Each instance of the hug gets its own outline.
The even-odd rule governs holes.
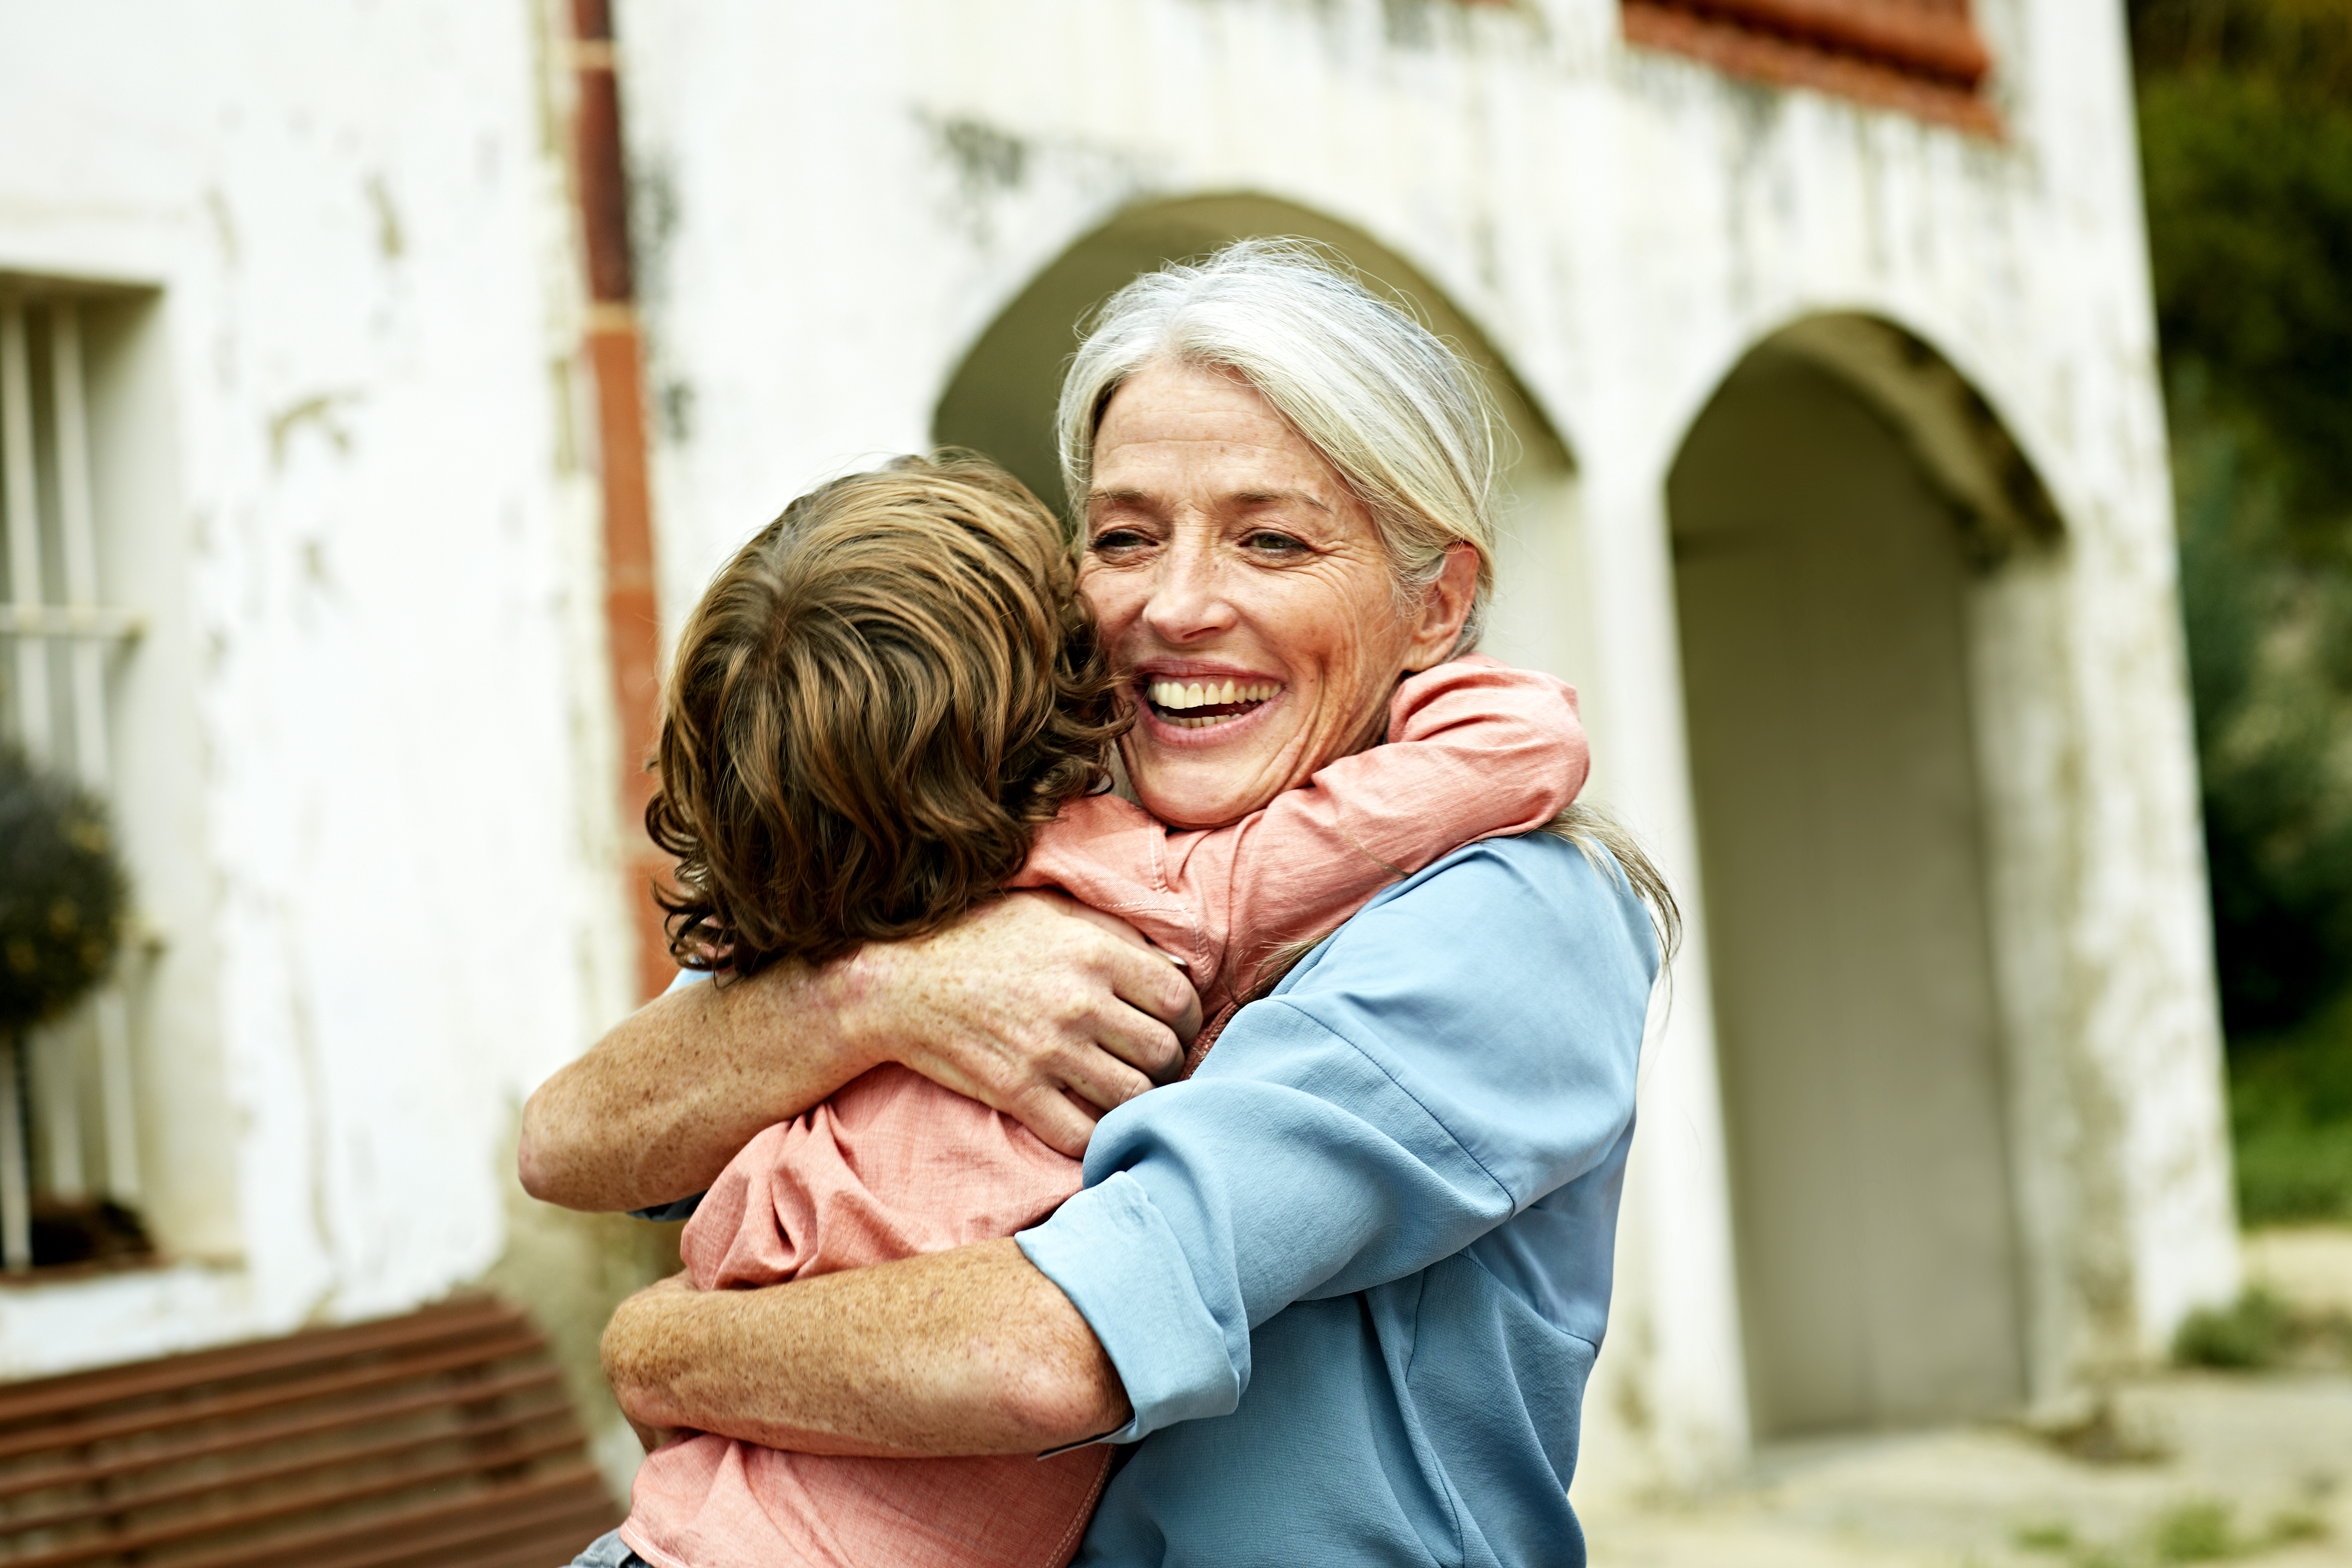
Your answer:
[[[1583,1390],[1606,1328],[1614,1237],[1649,997],[1677,930],[1673,900],[1636,845],[1578,797],[1589,763],[1572,691],[1475,653],[1494,582],[1496,427],[1475,372],[1418,322],[1300,246],[1248,240],[1130,283],[1095,319],[1065,378],[1056,423],[1074,530],[989,464],[948,453],[832,482],[797,501],[725,567],[689,621],[670,681],[650,827],[679,863],[670,925],[682,983],[541,1088],[526,1111],[522,1173],[534,1195],[578,1208],[688,1213],[683,1274],[625,1302],[604,1338],[613,1389],[650,1447],[626,1524],[581,1561],[695,1568],[758,1563],[1582,1563],[1570,1502]]]

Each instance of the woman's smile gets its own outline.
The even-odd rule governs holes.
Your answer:
[[[1241,732],[1234,726],[1261,713],[1282,696],[1286,686],[1281,680],[1249,672],[1238,672],[1220,668],[1192,667],[1171,661],[1154,661],[1150,667],[1138,668],[1133,683],[1139,711],[1146,723],[1165,726],[1179,731],[1217,731],[1221,741]],[[1169,743],[1185,743],[1185,735],[1165,736]]]

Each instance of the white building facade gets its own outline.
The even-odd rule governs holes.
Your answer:
[[[1611,1336],[1587,1410],[1582,1489],[1700,1481],[1776,1435],[2054,1409],[2163,1347],[2182,1312],[2235,1290],[2234,1232],[2165,455],[2120,5],[1978,0],[1971,24],[1992,68],[1959,113],[1762,83],[1674,47],[1676,7],[1594,0],[871,0],[861,5],[627,3],[615,20],[625,107],[662,622],[673,627],[715,565],[812,479],[935,441],[978,446],[1045,487],[1044,425],[1077,317],[1135,271],[1249,232],[1307,235],[1398,291],[1488,366],[1519,446],[1491,651],[1575,681],[1595,739],[1594,792],[1651,843],[1680,893],[1691,932],[1650,1042]],[[534,1215],[510,1189],[520,1098],[629,1005],[636,984],[604,540],[572,142],[572,16],[550,5],[240,5],[4,9],[15,49],[0,96],[0,288],[40,342],[64,300],[83,325],[101,588],[141,630],[109,654],[113,790],[148,934],[127,978],[142,1209],[168,1260],[156,1268],[0,1285],[0,1373],[21,1376],[402,1309],[487,1276],[583,1335],[639,1265],[612,1231]],[[1971,23],[1963,5],[1884,4]]]

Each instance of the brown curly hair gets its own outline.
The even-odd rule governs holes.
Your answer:
[[[1072,798],[1107,786],[1111,746],[1130,719],[1076,586],[1075,559],[1053,517],[1016,479],[973,455],[946,452],[833,481],[795,500],[719,573],[688,622],[667,690],[657,752],[658,785],[645,816],[653,841],[677,858],[676,890],[659,889],[673,956],[685,967],[750,973],[782,957],[821,962],[868,942],[925,934],[994,894],[1024,861],[1033,831]]]

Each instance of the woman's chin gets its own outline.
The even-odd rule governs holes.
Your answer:
[[[1264,805],[1293,782],[1280,764],[1280,747],[1248,744],[1203,745],[1196,739],[1202,731],[1181,731],[1188,743],[1163,746],[1140,725],[1129,738],[1126,758],[1130,783],[1141,805],[1161,822],[1177,828],[1204,828],[1224,826]]]

